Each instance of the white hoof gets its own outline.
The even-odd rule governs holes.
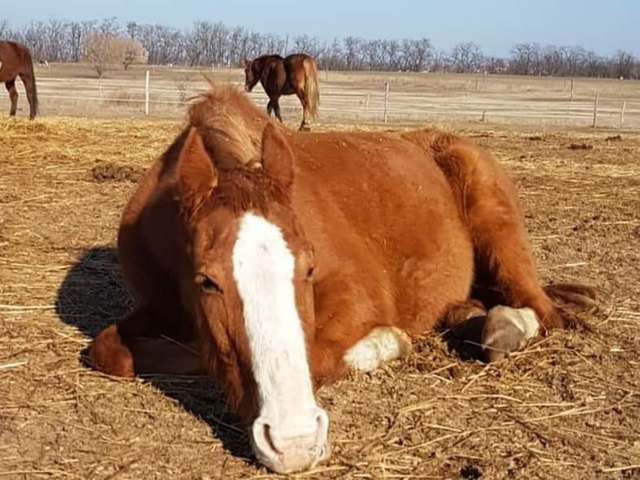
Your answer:
[[[411,352],[411,341],[409,336],[401,330],[394,327],[379,327],[372,330],[368,335],[347,351],[344,357],[344,361],[352,368],[365,372],[369,372],[375,370],[385,362],[405,356]]]

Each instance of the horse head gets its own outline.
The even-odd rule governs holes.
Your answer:
[[[254,71],[255,61],[246,59],[244,59],[244,63],[245,67],[244,66],[245,78],[245,91],[250,92],[257,83],[259,81],[260,77],[259,73]]]
[[[260,158],[250,164],[220,167],[206,144],[205,135],[195,126],[191,126],[177,161],[177,196],[185,226],[183,234],[189,265],[182,281],[182,294],[191,309],[199,327],[203,360],[214,377],[225,389],[231,403],[250,427],[250,436],[253,449],[259,461],[275,471],[283,473],[312,467],[328,455],[328,416],[316,403],[307,355],[307,345],[313,337],[315,327],[313,290],[314,254],[290,204],[294,178],[293,155],[285,137],[275,125],[267,123],[262,135]]]

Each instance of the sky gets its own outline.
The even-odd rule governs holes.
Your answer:
[[[472,41],[480,45],[486,55],[507,56],[515,43],[535,42],[563,46],[581,46],[607,56],[622,48],[640,57],[640,0],[398,0],[230,0],[226,1],[164,0],[0,0],[0,19],[7,19],[14,27],[35,20],[61,19],[76,20],[115,17],[124,22],[131,20],[141,23],[157,23],[182,28],[189,27],[195,20],[220,21],[230,26],[242,26],[258,32],[296,35],[305,33],[326,40],[352,35],[368,38],[429,38],[437,50],[450,50],[456,43]]]

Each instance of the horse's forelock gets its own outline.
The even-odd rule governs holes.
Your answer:
[[[260,161],[262,131],[268,120],[265,114],[252,103],[249,98],[237,89],[232,87],[222,87],[212,86],[212,89],[191,106],[189,114],[189,124],[197,128],[217,167],[224,170],[234,168],[240,165],[247,165]]]

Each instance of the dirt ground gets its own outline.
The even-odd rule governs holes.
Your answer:
[[[300,476],[306,478],[550,479],[640,479],[640,136],[639,132],[496,126],[477,123],[440,125],[471,136],[494,153],[517,181],[539,273],[544,281],[580,281],[595,286],[599,293],[600,312],[582,316],[593,331],[557,331],[504,361],[490,365],[460,358],[436,332],[417,340],[413,354],[372,374],[355,374],[319,393],[320,403],[329,411],[333,452],[330,462]],[[120,213],[140,174],[168,144],[180,127],[176,121],[45,119],[33,122],[0,118],[0,478],[198,479],[273,478],[251,459],[247,439],[214,386],[202,377],[154,377],[129,381],[107,377],[81,366],[80,353],[97,329],[120,318],[131,305],[120,278],[114,244]],[[354,126],[324,125],[322,129],[346,129]]]

